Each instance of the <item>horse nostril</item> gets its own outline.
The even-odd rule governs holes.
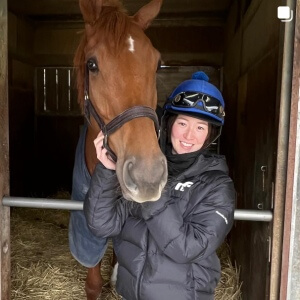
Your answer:
[[[122,176],[123,181],[122,182],[124,187],[126,191],[127,197],[137,202],[152,201],[156,201],[160,196],[161,192],[165,185],[168,177],[167,172],[167,163],[165,157],[162,155],[154,157],[148,161],[146,161],[143,159],[132,156],[126,159],[123,165]]]
[[[126,187],[131,193],[136,194],[138,193],[138,187],[134,182],[133,169],[134,171],[134,163],[130,160],[129,160],[124,163],[123,175],[124,173],[124,183]]]
[[[129,172],[131,170],[133,166],[133,165],[132,161],[131,163],[130,161],[127,166]]]

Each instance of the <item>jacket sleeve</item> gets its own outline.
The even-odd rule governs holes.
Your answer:
[[[84,212],[88,226],[94,235],[101,237],[111,237],[119,234],[127,217],[127,211],[125,201],[122,197],[117,177],[116,172],[105,168],[101,163],[98,163],[92,176],[90,187],[84,202]]]
[[[177,202],[172,202],[162,211],[148,220],[145,220],[151,235],[156,242],[159,248],[171,259],[179,263],[187,263],[203,259],[215,252],[224,240],[232,227],[234,219],[235,196],[235,192],[233,184],[230,178],[225,175],[214,182],[214,187],[207,192],[203,199],[203,190],[200,190],[201,185],[190,193],[190,199],[201,196],[201,199],[191,202],[196,203],[187,216],[183,217]]]

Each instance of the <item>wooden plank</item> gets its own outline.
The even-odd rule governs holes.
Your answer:
[[[77,101],[77,93],[75,81],[74,67],[37,67],[35,73],[36,113],[39,115],[68,116],[81,116],[81,110]]]
[[[8,55],[7,38],[7,0],[0,0],[0,51],[1,55],[0,68],[0,139],[0,197],[2,204],[2,197],[9,194],[9,162],[8,139],[8,100],[7,77],[7,59]],[[0,203],[0,275],[1,279],[0,284],[0,300],[10,300],[10,209],[1,205]]]
[[[48,68],[50,69],[46,69],[46,73],[45,94],[46,100],[45,111],[48,112],[58,112],[58,72],[56,68]]]
[[[238,91],[236,137],[234,152],[236,157],[233,168],[235,174],[234,181],[237,192],[237,209],[272,210],[272,204],[274,173],[276,162],[275,158],[277,125],[276,120],[276,102],[269,100],[276,99],[277,69],[278,53],[275,48],[274,52],[255,64],[250,70],[241,77],[238,83]],[[231,242],[233,257],[241,267],[240,278],[243,283],[242,287],[243,299],[269,299],[270,265],[270,247],[272,227],[271,223],[246,222],[240,221],[233,229],[231,233],[233,238]]]
[[[300,233],[300,220],[299,216],[300,212],[300,204],[298,200],[300,192],[299,173],[300,173],[299,158],[299,133],[300,124],[299,114],[300,92],[300,81],[299,83],[300,74],[300,1],[297,1],[296,7],[295,24],[294,49],[293,56],[293,71],[291,95],[290,125],[289,134],[289,141],[287,175],[287,183],[285,199],[285,205],[283,240],[280,291],[280,299],[300,299],[300,243],[299,239]]]
[[[71,94],[70,83],[71,79],[69,73],[70,69],[66,68],[61,68],[59,69],[58,70],[58,87],[57,91],[58,95],[58,109],[60,113],[65,114],[71,111]]]

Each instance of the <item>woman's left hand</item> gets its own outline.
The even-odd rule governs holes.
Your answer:
[[[97,159],[108,169],[114,170],[116,169],[116,165],[114,161],[112,159],[107,152],[107,151],[103,146],[104,135],[103,135],[102,131],[100,131],[97,137],[94,141],[95,149],[96,147]]]

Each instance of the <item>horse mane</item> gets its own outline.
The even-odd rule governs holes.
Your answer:
[[[119,1],[110,0],[105,3],[101,10],[101,12],[97,19],[91,24],[93,29],[92,36],[96,45],[99,41],[100,37],[99,31],[101,28],[101,38],[107,43],[110,50],[117,54],[121,48],[125,41],[128,35],[126,34],[128,31],[130,19],[126,11],[122,6]],[[89,38],[85,32],[82,37],[78,47],[75,53],[74,62],[75,69],[76,73],[76,84],[78,95],[78,101],[83,111],[84,105],[84,99],[85,77],[85,49]]]

